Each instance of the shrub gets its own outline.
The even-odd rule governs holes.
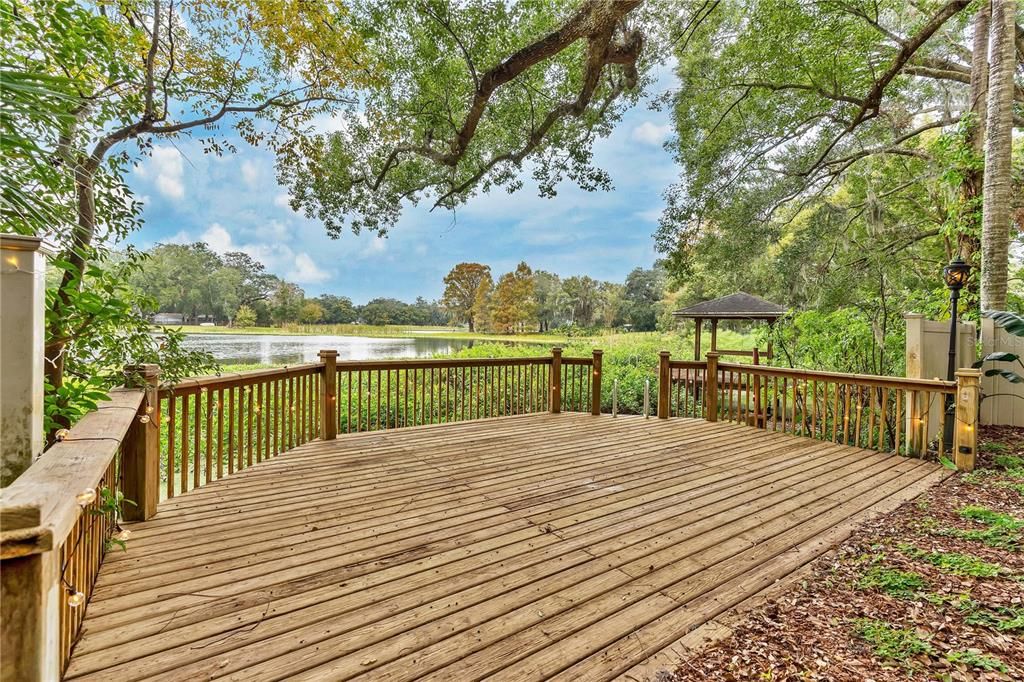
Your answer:
[[[237,327],[251,327],[256,325],[257,319],[255,311],[248,306],[242,304],[236,313],[234,320],[233,325]]]

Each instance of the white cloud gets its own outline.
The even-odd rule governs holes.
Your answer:
[[[244,181],[250,189],[256,189],[261,175],[259,166],[252,160],[246,159],[241,164],[241,173]]]
[[[372,257],[382,254],[386,251],[388,246],[386,238],[374,236],[373,235],[362,251],[362,257]]]
[[[660,207],[653,208],[637,212],[634,215],[642,220],[649,222],[658,223],[664,210]]]
[[[237,250],[233,243],[233,240],[229,232],[221,225],[215,222],[211,224],[207,230],[201,235],[201,240],[207,243],[213,251],[222,254],[231,251]]]
[[[150,162],[151,167],[154,172],[154,183],[161,194],[172,199],[183,199],[185,195],[184,180],[184,166],[182,157],[179,151],[172,147],[155,146],[152,151]]]
[[[301,284],[310,284],[321,283],[330,279],[332,274],[319,267],[308,253],[302,252],[296,253],[288,245],[281,243],[253,243],[239,244],[235,242],[231,234],[221,224],[214,222],[201,234],[200,239],[208,244],[213,251],[221,254],[231,251],[241,251],[247,253],[265,265],[272,272],[284,272],[284,279]],[[278,221],[270,221],[269,226],[271,230],[280,234],[287,227]],[[182,237],[181,242],[189,241],[185,233],[180,233],[174,237]]]
[[[186,231],[181,231],[160,240],[160,243],[169,244],[186,244],[191,243],[194,241]]]
[[[273,204],[278,207],[287,209],[291,210],[289,202],[290,198],[287,193],[282,192],[275,195]]]
[[[636,141],[654,146],[661,145],[667,138],[671,129],[668,124],[662,125],[657,125],[649,121],[646,121],[632,130],[632,138]]]
[[[318,267],[311,257],[305,253],[300,253],[294,256],[294,269],[287,274],[285,278],[301,284],[305,284],[318,283],[326,281],[331,277],[330,273]]]

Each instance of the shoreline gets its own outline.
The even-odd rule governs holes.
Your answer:
[[[464,340],[506,343],[532,343],[541,344],[570,342],[570,338],[562,335],[542,334],[490,334],[464,331],[457,328],[444,327],[352,325],[308,325],[281,328],[275,327],[237,327],[186,325],[153,325],[152,330],[157,332],[161,328],[176,329],[190,335],[315,336],[367,337],[374,338],[418,338]],[[596,337],[578,337],[579,339]]]

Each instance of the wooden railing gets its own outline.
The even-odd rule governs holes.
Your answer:
[[[111,543],[127,539],[118,524],[122,513],[131,517],[133,505],[120,506],[122,497],[144,506],[136,474],[146,467],[135,458],[145,456],[144,442],[148,432],[155,432],[146,389],[120,389],[68,431],[60,431],[57,442],[2,492],[0,507],[0,571],[3,575],[0,603],[3,613],[2,646],[6,679],[59,679],[75,645],[97,574]]]
[[[164,497],[170,498],[268,459],[319,436],[322,363],[311,363],[297,366],[190,378],[160,389],[159,404],[161,478],[164,482]]]
[[[765,429],[886,452],[916,455],[931,452],[954,460],[964,468],[972,467],[976,442],[977,370],[960,370],[957,382],[837,373],[718,362],[718,354],[709,352],[707,361],[674,361],[663,351],[659,371],[659,417],[702,417],[710,421],[729,421]],[[960,438],[951,453],[942,437],[949,418],[955,419],[954,436]],[[947,405],[956,402],[956,414],[948,416]]]
[[[160,475],[163,497],[171,498],[275,456],[315,438],[331,439],[338,433],[352,433],[548,411],[600,411],[600,350],[588,358],[567,358],[556,347],[550,356],[513,358],[413,359],[338,362],[336,350],[320,351],[321,362],[290,367],[191,378],[160,389],[156,418],[160,426]]]

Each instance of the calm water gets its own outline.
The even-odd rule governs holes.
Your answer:
[[[215,334],[189,334],[185,343],[187,347],[211,352],[216,360],[224,364],[256,364],[283,365],[318,361],[317,353],[322,349],[333,349],[339,352],[339,360],[364,360],[386,358],[404,358],[427,357],[437,354],[448,354],[473,345],[473,341],[425,337],[407,338],[388,338],[333,336],[253,335]]]

